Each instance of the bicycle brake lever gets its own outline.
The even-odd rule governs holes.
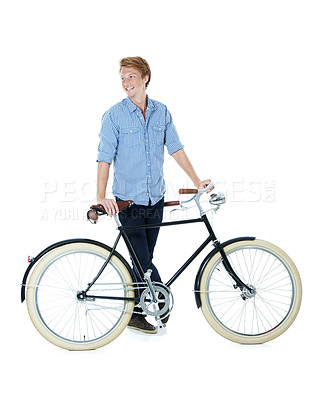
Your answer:
[[[172,209],[170,213],[177,211],[182,211],[187,210],[194,207],[194,205],[190,207],[183,206],[180,202],[179,206],[180,204],[180,208],[176,208]]]

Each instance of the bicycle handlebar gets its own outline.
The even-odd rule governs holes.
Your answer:
[[[203,189],[185,189],[183,188],[179,189],[179,194],[199,194],[197,193],[204,194],[202,193],[209,191],[213,186],[214,188],[214,183],[212,182],[208,185]]]
[[[194,194],[194,196],[189,199],[185,201],[181,201],[180,204],[180,205],[189,203],[190,202],[194,199],[196,203],[201,214],[205,213],[201,206],[200,201],[200,199],[201,195],[205,193],[210,191],[214,186],[214,184],[215,183],[211,182],[205,188],[201,189],[179,189],[179,193],[182,194]],[[215,196],[217,196],[214,194],[210,197]]]

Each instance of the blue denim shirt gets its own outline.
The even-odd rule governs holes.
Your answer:
[[[150,199],[153,206],[165,195],[165,183],[163,174],[164,150],[164,144],[170,155],[183,147],[180,141],[170,113],[165,105],[147,97],[147,107],[145,119],[140,110],[128,97],[112,107],[103,115],[98,150],[97,162],[104,161],[110,164],[114,163],[113,194],[123,200],[131,200],[140,205],[148,205]]]

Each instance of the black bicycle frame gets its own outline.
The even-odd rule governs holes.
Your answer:
[[[169,226],[202,222],[204,223],[209,233],[208,237],[178,270],[165,285],[168,287],[182,274],[191,263],[211,241],[215,247],[220,253],[222,258],[222,262],[226,270],[235,282],[235,288],[239,288],[241,290],[245,288],[250,291],[253,290],[243,282],[235,273],[220,243],[217,239],[206,215],[202,215],[200,218],[187,220],[164,222],[153,224],[126,227],[122,226],[118,226],[119,233],[116,239],[115,243],[109,256],[96,276],[85,291],[80,293],[85,297],[92,298],[98,298],[118,300],[125,300],[134,301],[139,300],[139,295],[136,294],[136,298],[125,297],[103,296],[96,296],[92,295],[90,296],[86,294],[102,273],[108,264],[116,248],[121,236],[122,236],[132,259],[134,263],[134,267],[137,271],[143,282],[145,282],[144,273],[143,269],[132,245],[126,233],[128,230],[141,229],[149,229]],[[141,285],[141,281],[137,284]]]

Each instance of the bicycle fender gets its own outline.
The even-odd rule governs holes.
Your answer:
[[[194,287],[195,297],[197,308],[200,308],[201,304],[200,294],[199,289],[200,291],[200,282],[202,274],[208,262],[215,254],[219,252],[219,247],[216,247],[208,254],[202,262],[196,276],[195,283]],[[254,237],[237,237],[239,238],[234,238],[226,241],[219,245],[223,248],[233,243],[240,241],[250,240],[254,240],[256,238]]]
[[[46,254],[52,250],[58,247],[76,242],[95,244],[111,252],[112,248],[103,243],[94,240],[88,239],[69,239],[67,240],[61,241],[53,244],[49,246],[42,251],[29,263],[28,267],[25,272],[24,275],[21,286],[21,303],[23,303],[26,297],[25,295],[26,291],[26,286],[28,276],[33,267],[38,261],[41,258]],[[133,270],[128,263],[121,254],[116,251],[112,254],[121,260],[126,266],[133,280],[133,283],[137,281]]]

